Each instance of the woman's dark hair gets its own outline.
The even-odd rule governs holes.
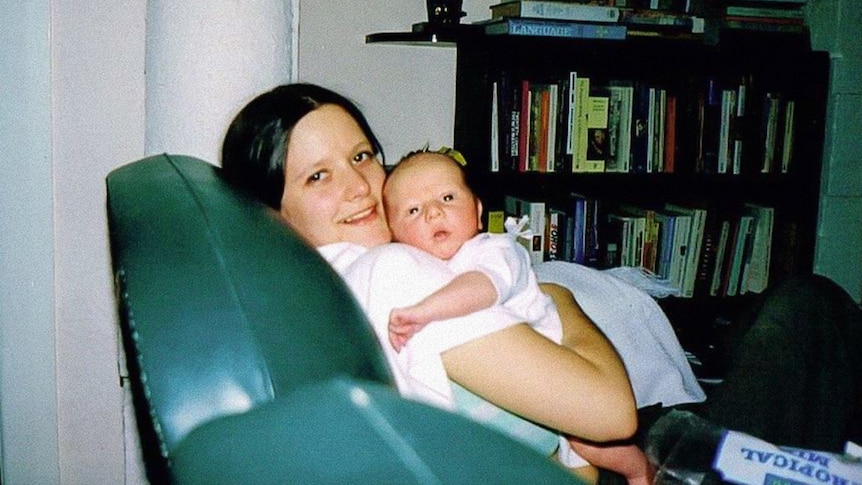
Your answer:
[[[223,174],[228,181],[243,188],[268,205],[279,210],[285,186],[285,160],[291,132],[299,120],[322,105],[331,104],[341,107],[355,120],[372,146],[375,155],[382,155],[382,148],[364,116],[352,101],[328,89],[312,84],[297,83],[279,86],[256,97],[241,110],[230,124],[223,142],[221,160]]]

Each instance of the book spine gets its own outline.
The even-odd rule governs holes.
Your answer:
[[[508,18],[501,22],[486,25],[486,34],[503,34],[525,36],[579,38],[617,40],[625,40],[627,30],[625,26],[619,25],[608,25],[522,18]]]
[[[529,251],[532,264],[536,264],[541,263],[544,259],[544,250],[545,246],[544,242],[546,226],[545,213],[545,203],[536,201],[525,201],[522,210],[522,214],[527,214],[529,218],[529,227],[532,233],[532,246]]]
[[[608,97],[604,96],[588,96],[588,103],[587,130],[587,144],[585,170],[587,172],[604,172],[607,156],[608,104]]]
[[[576,196],[573,206],[574,217],[573,238],[573,250],[571,262],[582,264],[586,263],[586,200]]]
[[[781,173],[788,173],[793,155],[795,115],[795,101],[787,100],[785,108],[783,138],[781,160]]]
[[[749,17],[733,17],[731,18],[725,18],[724,26],[730,29],[748,30],[755,31],[783,33],[802,33],[806,32],[808,28],[801,22],[793,21],[786,19],[756,19]]]
[[[792,8],[788,9],[784,8],[752,7],[731,5],[726,7],[725,11],[727,16],[757,17],[773,18],[804,19],[804,10],[797,8]]]
[[[674,250],[671,257],[671,264],[669,276],[671,284],[677,288],[682,292],[685,284],[686,258],[688,250],[688,244],[691,228],[691,220],[690,216],[675,216],[674,246]]]
[[[667,280],[669,279],[671,260],[674,247],[673,243],[674,235],[674,218],[672,215],[659,213],[654,216],[659,225],[659,238],[658,259],[656,267],[656,273],[660,279]]]
[[[523,17],[530,17],[550,19],[559,19],[596,22],[602,22],[613,23],[618,21],[620,17],[620,12],[619,8],[609,6],[591,5],[546,1],[520,0],[520,15]]]
[[[599,221],[599,217],[600,202],[596,199],[590,198],[586,200],[585,255],[585,264],[594,267],[598,265],[600,256]]]
[[[565,220],[566,214],[552,207],[549,211],[547,242],[548,249],[547,250],[549,261],[560,260],[564,260],[563,251],[563,243],[565,227]]]
[[[761,206],[754,204],[746,204],[747,211],[754,217],[754,232],[750,257],[746,264],[745,269],[740,287],[746,291],[760,293],[765,290],[768,284],[771,255],[774,209],[770,207]]]
[[[762,160],[761,173],[770,173],[773,169],[776,150],[776,144],[778,121],[780,109],[780,99],[772,93],[768,93],[764,99],[764,114],[762,123],[763,141],[763,156]]]
[[[538,125],[540,129],[540,133],[538,138],[540,142],[538,163],[537,170],[541,172],[547,172],[550,155],[549,147],[550,143],[552,118],[551,117],[551,95],[549,86],[543,86],[541,93],[540,105],[541,121]]]
[[[568,83],[566,84],[568,96],[568,108],[566,130],[567,135],[566,148],[566,155],[570,156],[576,151],[577,141],[577,135],[575,129],[577,118],[577,82],[578,76],[577,72],[571,71],[568,78]]]
[[[531,99],[530,80],[523,80],[521,83],[521,91],[519,125],[518,132],[518,171],[523,172],[527,171],[528,166],[529,146],[531,115],[530,110]]]
[[[620,23],[634,27],[642,27],[665,28],[695,33],[702,32],[702,25],[704,19],[685,14],[676,14],[665,11],[658,12],[648,10],[624,9],[620,14]]]
[[[573,127],[574,135],[576,142],[575,146],[576,150],[573,156],[572,171],[578,173],[586,171],[586,157],[588,140],[587,129],[589,102],[590,79],[585,77],[579,77],[576,81],[575,89],[576,109],[576,119]]]
[[[490,172],[500,172],[500,155],[501,151],[500,142],[500,104],[500,98],[499,94],[500,88],[500,84],[496,80],[492,84],[491,122],[490,131],[490,157],[491,161]]]
[[[608,125],[607,138],[607,148],[608,150],[605,168],[606,172],[620,172],[619,161],[619,142],[622,118],[621,108],[622,100],[622,95],[621,88],[615,87],[609,87]]]
[[[545,131],[545,124],[544,113],[546,113],[546,106],[543,106],[543,100],[546,86],[533,83],[530,88],[530,117],[528,143],[528,162],[526,167],[526,171],[539,171],[542,159],[545,140],[543,138]]]
[[[744,215],[739,217],[738,229],[736,236],[730,268],[727,283],[725,294],[727,296],[734,296],[738,293],[741,274],[746,248],[749,245],[748,240],[751,236],[751,225],[753,217]]]
[[[685,278],[685,286],[682,297],[692,297],[694,294],[694,287],[700,265],[700,260],[707,214],[705,210],[701,209],[695,209],[692,218],[691,235],[689,240]]]
[[[707,84],[706,90],[703,94],[703,105],[701,113],[702,117],[700,124],[701,131],[700,136],[701,139],[700,160],[697,164],[703,173],[716,173],[718,169],[718,152],[720,141],[721,119],[721,94],[716,82],[711,78]]]
[[[715,260],[719,226],[717,226],[714,214],[711,214],[709,218],[704,225],[703,239],[700,254],[698,260],[697,273],[695,277],[693,297],[708,296],[710,289]]]
[[[648,128],[650,108],[649,90],[649,86],[643,83],[639,83],[635,86],[632,114],[631,149],[631,171],[635,173],[646,173],[648,169]]]
[[[676,136],[677,110],[677,97],[674,95],[668,95],[666,101],[665,135],[664,170],[667,173],[673,173],[675,170],[676,148],[677,141]]]
[[[498,88],[496,92],[497,98],[497,141],[499,161],[499,170],[510,172],[517,170],[517,140],[518,134],[517,123],[520,99],[520,87],[510,72],[503,72],[497,83]]]
[[[722,287],[723,269],[725,266],[725,256],[728,252],[728,241],[730,237],[731,223],[729,220],[723,220],[720,226],[718,240],[716,244],[715,253],[716,253],[710,282],[709,295],[714,296],[719,296]]]
[[[721,111],[721,115],[717,156],[717,173],[727,173],[732,157],[732,127],[735,110],[735,91],[726,89],[722,90]]]
[[[564,79],[552,85],[551,90],[554,94],[554,98],[553,109],[556,114],[556,119],[551,127],[553,132],[551,137],[554,141],[554,147],[553,154],[554,158],[553,163],[549,170],[553,169],[554,172],[562,172],[566,170],[566,145],[568,141],[566,138],[566,119],[569,113],[569,93],[566,86],[567,80]]]
[[[664,172],[665,129],[666,119],[666,90],[661,88],[655,90],[654,108],[653,147],[653,152],[652,165],[654,173]]]
[[[654,162],[655,158],[655,143],[656,121],[656,93],[658,88],[650,87],[648,92],[647,111],[646,121],[647,125],[646,132],[646,173],[653,173],[655,166]]]
[[[488,211],[488,227],[487,232],[495,234],[501,234],[505,233],[504,223],[505,219],[504,211],[498,210]]]

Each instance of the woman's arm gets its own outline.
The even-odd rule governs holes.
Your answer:
[[[624,366],[610,343],[581,310],[568,290],[558,286],[545,284],[541,289],[554,300],[563,323],[563,345],[558,345],[540,335],[525,324],[512,326],[453,348],[442,353],[443,363],[450,378],[489,401],[524,417],[565,433],[584,439],[598,442],[628,438],[635,432],[637,421],[634,399]]]

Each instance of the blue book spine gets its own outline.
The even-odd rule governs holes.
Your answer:
[[[586,218],[586,200],[582,198],[576,198],[574,202],[574,225],[572,247],[573,245],[572,257],[571,261],[576,263],[583,264],[586,262]]]
[[[625,40],[627,31],[626,25],[607,25],[536,19],[530,18],[509,18],[487,24],[484,31],[488,34],[503,34],[527,36],[559,37],[618,40]]]

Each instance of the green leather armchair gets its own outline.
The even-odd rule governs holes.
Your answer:
[[[220,177],[219,168],[188,156],[158,155],[118,168],[107,177],[107,210],[121,328],[149,480],[154,483],[496,483],[570,483],[576,480],[549,460],[499,434],[456,415],[398,397],[372,329],[337,274],[278,219],[275,212],[234,189]]]

